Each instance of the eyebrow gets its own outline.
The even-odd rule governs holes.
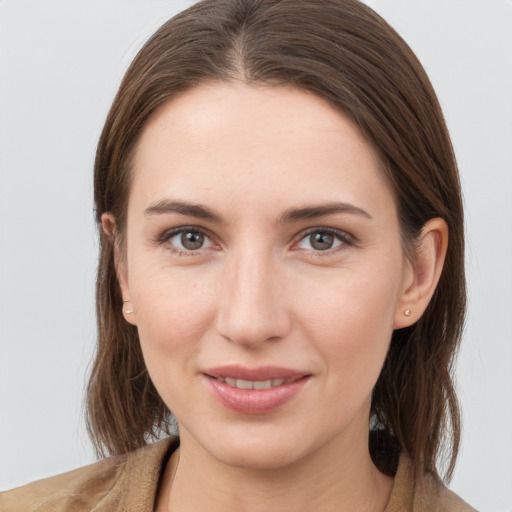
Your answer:
[[[369,219],[373,219],[371,215],[363,209],[347,203],[328,203],[326,204],[287,209],[278,219],[278,223],[290,223],[302,220],[313,219],[335,214],[339,213],[346,214],[354,214],[363,216]],[[149,206],[145,211],[145,215],[150,215],[172,213],[176,213],[201,219],[217,223],[223,223],[223,218],[207,207],[203,205],[190,203],[183,201],[177,201],[161,200]]]
[[[209,208],[199,204],[194,204],[182,201],[174,201],[162,200],[146,208],[145,215],[149,215],[171,213],[176,213],[218,223],[221,223],[223,219]]]
[[[326,203],[328,204],[317,205],[300,208],[289,209],[284,212],[279,219],[279,223],[288,223],[302,220],[313,219],[335,214],[339,213],[360,215],[372,220],[372,216],[366,211],[353,205],[346,203]]]

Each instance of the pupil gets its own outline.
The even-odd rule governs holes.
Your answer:
[[[196,250],[202,247],[204,241],[204,237],[202,234],[195,232],[188,232],[182,234],[181,238],[181,242],[184,248],[191,250]]]
[[[331,248],[334,240],[334,236],[330,234],[320,233],[316,233],[311,235],[310,239],[312,247],[318,250],[326,250]]]

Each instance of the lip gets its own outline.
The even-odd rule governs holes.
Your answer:
[[[229,365],[209,369],[203,372],[205,375],[216,378],[230,378],[254,381],[260,381],[278,379],[294,379],[303,377],[310,374],[303,371],[281,367],[273,366],[267,366],[255,368],[249,368],[237,365]]]
[[[273,366],[268,366],[256,368],[248,368],[240,366],[225,366],[209,369],[202,373],[215,399],[222,405],[235,412],[248,415],[267,414],[279,408],[294,398],[303,388],[310,378],[311,374],[298,370]],[[231,386],[221,380],[226,378],[239,379],[249,381],[286,380],[283,384],[265,389],[242,389]]]

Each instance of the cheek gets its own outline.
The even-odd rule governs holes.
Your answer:
[[[393,330],[394,315],[399,293],[395,272],[385,274],[366,272],[355,274],[349,278],[340,275],[338,279],[330,281],[329,286],[320,291],[318,287],[311,287],[314,293],[296,295],[301,302],[296,308],[302,312],[302,328],[309,339],[314,341],[317,351],[322,354],[326,372],[335,378],[354,384],[366,382],[364,388],[370,391],[377,379],[386,356]]]
[[[168,272],[157,272],[154,279],[143,279],[137,283],[135,299],[137,306],[137,325],[142,352],[149,375],[160,396],[169,409],[173,411],[181,411],[194,400],[194,387],[189,378],[197,373],[197,355],[212,317],[210,302],[206,295],[207,287],[189,279],[184,281]]]
[[[205,333],[212,321],[214,314],[211,297],[214,291],[211,283],[206,282],[203,276],[185,272],[173,272],[172,269],[159,267],[154,269],[148,267],[133,278],[130,281],[140,341],[146,363],[151,375],[172,365],[186,365],[198,350]]]

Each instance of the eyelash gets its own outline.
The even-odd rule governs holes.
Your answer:
[[[335,237],[333,238],[341,243],[338,246],[324,250],[311,250],[315,257],[319,256],[322,257],[331,255],[335,252],[342,250],[347,247],[355,245],[355,241],[354,237],[343,231],[337,229],[324,227],[314,227],[307,230],[299,235],[294,245],[296,245],[304,240],[313,234],[329,235]],[[294,249],[298,251],[302,249]]]
[[[335,237],[333,238],[341,243],[337,246],[324,250],[318,250],[310,249],[313,255],[322,257],[330,255],[349,246],[355,245],[356,241],[354,237],[343,231],[337,229],[324,227],[314,227],[300,233],[295,239],[292,246],[295,246],[313,234],[329,235]],[[210,240],[211,243],[214,244],[212,235],[207,230],[193,226],[183,226],[164,232],[157,240],[157,244],[162,245],[167,244],[167,249],[173,254],[180,256],[197,256],[206,248],[202,247],[196,250],[182,250],[169,242],[175,236],[189,232],[201,235]],[[293,248],[292,250],[301,250],[308,251],[308,249]]]
[[[170,243],[170,240],[175,236],[186,233],[195,233],[203,236],[211,241],[213,237],[208,231],[203,228],[200,228],[192,226],[183,226],[165,232],[159,237],[157,241],[159,245],[167,244],[167,249],[173,254],[180,256],[196,256],[202,252],[203,247],[196,250],[183,250]]]

